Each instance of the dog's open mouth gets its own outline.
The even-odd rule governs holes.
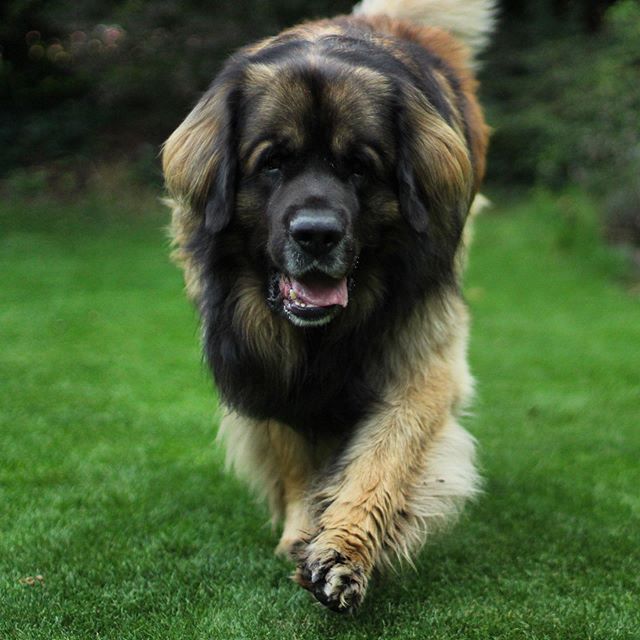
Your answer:
[[[306,275],[299,280],[282,273],[277,276],[277,283],[278,291],[284,313],[292,323],[301,326],[319,326],[329,322],[348,304],[349,294],[348,278],[335,279],[323,274],[314,272]]]

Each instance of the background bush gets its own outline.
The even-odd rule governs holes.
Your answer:
[[[598,197],[611,235],[618,240],[629,240],[640,244],[640,5],[634,0],[624,0],[609,8],[597,24],[579,20],[566,13],[559,13],[555,22],[544,12],[527,20],[506,22],[489,54],[483,75],[483,91],[494,131],[489,166],[489,180],[502,185],[537,184],[557,189],[568,184],[582,186]]]
[[[5,152],[0,155],[0,174],[15,167],[59,160],[73,163],[74,158],[155,156],[159,144],[176,125],[211,80],[224,59],[236,48],[247,42],[275,32],[302,19],[351,9],[349,1],[312,0],[308,1],[224,0],[213,3],[200,0],[160,0],[152,2],[101,0],[73,3],[62,0],[8,0],[0,10],[0,39],[2,55],[0,69],[0,144]]]

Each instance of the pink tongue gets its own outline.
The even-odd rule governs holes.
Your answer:
[[[340,279],[342,280],[331,282],[317,282],[303,283],[292,278],[290,288],[295,292],[296,299],[308,305],[319,307],[324,307],[336,305],[347,307],[348,301],[347,278]]]

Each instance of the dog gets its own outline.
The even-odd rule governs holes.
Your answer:
[[[332,611],[353,611],[363,600],[373,569],[413,557],[427,537],[451,520],[478,489],[474,440],[458,423],[473,386],[466,359],[468,316],[459,285],[466,252],[469,213],[484,176],[488,131],[476,95],[472,56],[485,44],[494,20],[491,0],[364,0],[351,15],[306,23],[240,50],[230,58],[199,102],[163,146],[163,168],[171,207],[174,256],[184,270],[187,293],[200,310],[204,353],[220,394],[223,411],[219,437],[226,444],[228,461],[268,502],[275,521],[285,521],[276,552],[296,561],[294,579]]]

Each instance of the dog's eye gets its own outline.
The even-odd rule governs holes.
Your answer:
[[[353,181],[358,184],[362,183],[365,179],[369,172],[369,167],[367,163],[361,159],[355,157],[349,164],[350,176]]]
[[[272,178],[276,178],[280,176],[283,170],[283,167],[285,163],[285,156],[280,152],[272,152],[267,156],[262,165],[262,173]]]

